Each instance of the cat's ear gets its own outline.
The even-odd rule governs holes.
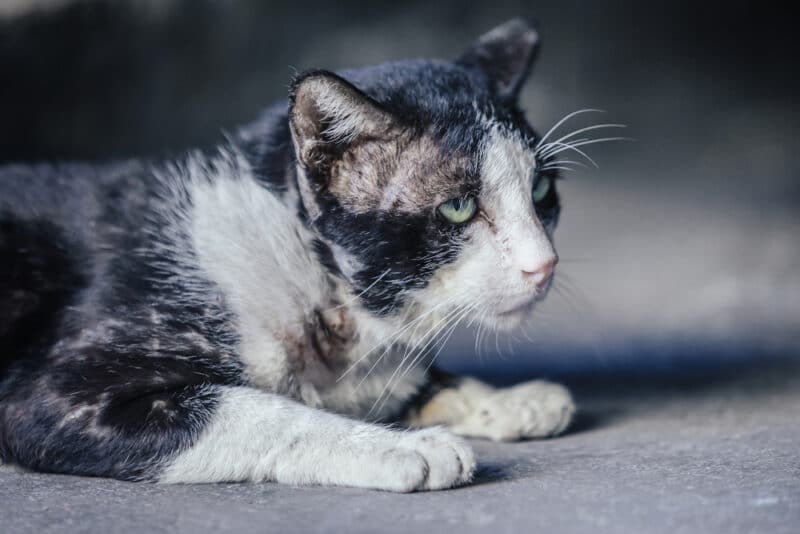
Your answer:
[[[529,73],[539,47],[539,37],[537,31],[527,21],[517,18],[503,24],[482,35],[458,61],[462,65],[478,69],[484,73],[496,95],[505,102],[514,102]]]
[[[300,76],[294,80],[290,93],[289,121],[297,156],[303,164],[309,167],[319,165],[343,153],[351,145],[365,141],[382,139],[390,136],[396,123],[393,116],[372,99],[343,78],[326,71],[314,71]]]

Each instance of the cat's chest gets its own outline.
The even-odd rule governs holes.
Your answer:
[[[287,357],[300,399],[307,404],[362,418],[386,419],[400,412],[403,406],[426,382],[426,371],[428,360],[424,355],[412,353],[404,344],[392,343],[392,335],[359,322],[343,305],[317,310],[306,320],[302,335],[285,339]]]
[[[290,369],[300,384],[312,386],[319,389],[326,389],[332,386],[345,374],[354,354],[358,350],[359,334],[356,322],[343,306],[329,305],[316,308],[301,321],[301,326],[295,328],[286,333],[282,340]]]
[[[399,324],[372,316],[354,305],[353,295],[343,289],[319,260],[314,248],[314,237],[297,217],[296,210],[249,179],[230,180],[222,176],[213,181],[198,180],[192,183],[192,214],[188,230],[197,259],[197,268],[216,286],[235,320],[234,329],[239,340],[238,353],[248,381],[252,386],[298,399],[308,404],[355,416],[363,416],[376,406],[374,411],[387,412],[412,395],[424,381],[424,373],[418,368],[397,371],[398,348],[386,348]]]

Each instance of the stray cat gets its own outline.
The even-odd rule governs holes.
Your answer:
[[[499,390],[472,379],[445,375],[431,367],[441,339],[463,320],[476,320],[503,331],[519,324],[549,289],[557,259],[551,240],[560,210],[555,181],[557,165],[539,149],[541,138],[527,123],[516,100],[537,51],[538,35],[525,21],[513,20],[483,35],[458,61],[414,60],[343,72],[312,71],[295,77],[288,99],[209,153],[195,152],[178,161],[15,166],[0,171],[0,459],[34,470],[157,482],[277,481],[286,483],[353,486],[405,492],[448,488],[469,482],[477,465],[469,444],[457,435],[506,440],[552,436],[567,428],[575,408],[564,387],[539,381]],[[409,430],[381,424],[400,421]]]

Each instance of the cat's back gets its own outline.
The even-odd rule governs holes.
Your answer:
[[[144,176],[142,164],[132,163],[97,165],[74,163],[66,164],[8,165],[0,166],[0,291],[0,377],[11,364],[42,348],[57,327],[64,309],[74,302],[76,295],[90,284],[98,249],[115,246],[112,236],[121,229],[130,230],[135,222],[135,197],[144,194],[145,182],[137,183],[137,177]],[[118,231],[110,231],[115,224]]]
[[[138,193],[144,193],[148,180],[146,166],[136,161],[118,163],[98,164],[79,163],[41,164],[9,164],[0,166],[0,220],[7,222],[13,220],[20,222],[46,221],[72,233],[79,233],[87,229],[87,223],[102,216],[115,200],[128,202]]]

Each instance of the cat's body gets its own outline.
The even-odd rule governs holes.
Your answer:
[[[273,108],[212,153],[194,153],[171,163],[128,162],[111,165],[12,166],[0,169],[0,459],[45,471],[171,482],[257,480],[365,486],[403,491],[449,487],[470,480],[475,463],[467,443],[440,428],[405,432],[357,420],[445,425],[460,434],[506,439],[552,435],[566,428],[574,407],[561,387],[539,382],[499,391],[472,380],[431,380],[437,335],[478,314],[494,327],[514,326],[546,291],[556,259],[549,239],[559,211],[552,185],[538,201],[530,198],[536,175],[535,135],[513,103],[535,52],[535,33],[518,20],[487,34],[459,64],[431,61],[402,62],[343,74],[311,73],[296,79],[289,103]],[[485,52],[498,53],[497,64],[484,64]],[[470,220],[442,220],[468,214]]]

